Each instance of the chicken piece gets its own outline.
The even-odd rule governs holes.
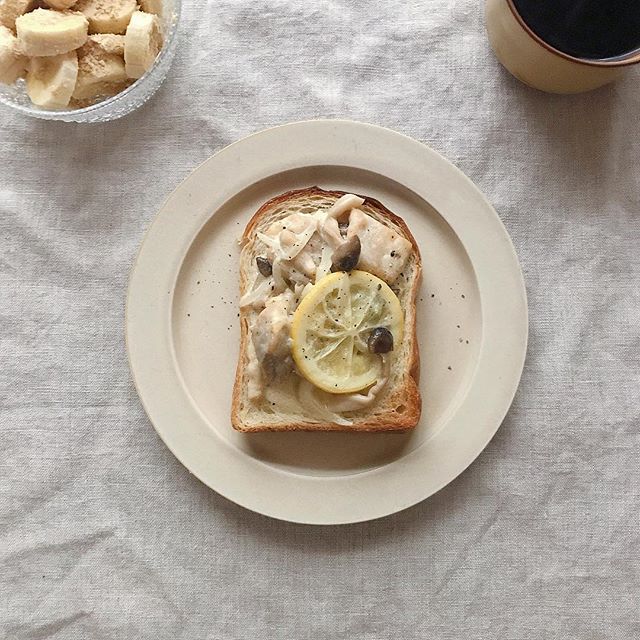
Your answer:
[[[27,13],[36,7],[36,0],[0,0],[0,24],[15,32],[16,27],[15,22],[18,17]]]
[[[302,282],[301,278],[296,277],[296,272],[302,275],[306,281],[313,279],[319,262],[322,246],[322,242],[316,231],[317,227],[317,222],[314,216],[296,213],[273,223],[267,230],[265,235],[272,238],[277,239],[279,250],[271,249],[271,254],[275,260],[278,255],[283,256],[282,266],[285,276],[296,282]]]
[[[401,273],[412,251],[411,243],[392,229],[384,225],[359,209],[352,209],[349,219],[349,226],[347,230],[347,240],[358,235],[361,245],[360,257],[357,268],[367,271],[379,277],[389,284],[393,283]]]
[[[252,340],[257,359],[261,366],[264,380],[267,384],[284,376],[292,370],[293,365],[290,353],[289,337],[294,293],[289,290],[284,293],[267,300],[265,308],[258,316],[252,328]]]

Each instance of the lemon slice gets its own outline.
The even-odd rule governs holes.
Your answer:
[[[359,391],[375,383],[381,372],[382,363],[380,356],[370,352],[366,343],[373,328],[384,327],[392,333],[396,348],[401,343],[403,331],[403,312],[398,298],[384,281],[369,273],[362,271],[333,273],[319,280],[304,298],[294,314],[291,328],[292,354],[298,369],[305,378],[320,389],[332,393],[350,393]]]

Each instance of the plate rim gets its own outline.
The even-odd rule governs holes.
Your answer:
[[[132,379],[142,405],[153,427],[168,448],[183,465],[204,484],[239,505],[263,515],[290,522],[321,525],[351,524],[380,518],[410,507],[433,495],[460,475],[482,452],[500,427],[515,397],[524,366],[528,342],[528,310],[525,283],[513,243],[500,217],[477,186],[459,169],[448,160],[426,145],[401,133],[380,126],[348,120],[328,120],[308,120],[281,125],[254,133],[222,148],[194,169],[166,198],[144,234],[130,272],[125,307],[125,343]],[[295,479],[293,488],[298,492],[303,484],[305,493],[317,486],[329,485],[338,492],[341,508],[321,513],[311,512],[302,498],[297,503],[289,501],[285,506],[272,504],[273,497],[261,490],[252,495],[234,490],[230,474],[211,469],[207,478],[200,463],[194,463],[193,449],[200,440],[185,443],[160,424],[155,410],[150,404],[150,372],[141,361],[141,352],[136,342],[138,316],[153,317],[153,303],[148,309],[139,301],[144,297],[140,274],[145,254],[161,224],[170,217],[172,203],[206,172],[226,162],[225,156],[230,156],[244,147],[258,146],[267,138],[285,138],[294,131],[297,136],[325,135],[333,130],[359,141],[381,139],[396,141],[398,147],[408,145],[429,165],[447,173],[480,204],[494,225],[493,232],[500,243],[501,257],[510,263],[509,286],[512,291],[517,353],[511,355],[513,372],[511,380],[504,383],[509,388],[502,394],[500,406],[491,419],[492,426],[484,428],[484,436],[454,469],[444,473],[441,481],[433,484],[424,492],[414,492],[408,500],[397,498],[349,517],[344,507],[349,504],[348,485],[355,477],[389,473],[399,465],[405,465],[405,475],[410,463],[412,480],[420,480],[420,469],[415,462],[422,445],[397,460],[369,470],[342,476],[303,476],[280,469],[235,450],[227,441],[216,435],[216,444],[223,443],[219,450],[237,459],[239,454],[251,460],[249,467],[266,469],[269,476],[289,484]],[[401,180],[390,176],[433,206],[448,224],[456,231],[449,217],[422,192],[416,191]],[[267,172],[263,177],[269,177],[289,169],[321,165],[332,166],[336,162],[301,163]],[[199,228],[214,216],[222,204],[237,194],[240,190],[230,187],[218,207],[212,206]],[[175,282],[184,258],[182,254],[169,293],[167,318],[162,319],[169,327]],[[169,362],[181,382],[181,375],[173,350],[173,341],[168,337]],[[197,406],[191,406],[191,411],[182,411],[183,415],[191,414],[189,419],[203,419]],[[192,403],[187,389],[183,389],[187,403]],[[247,182],[246,188],[258,182],[258,178]],[[358,165],[355,167],[371,171],[371,167]],[[214,457],[220,458],[219,451],[213,451]],[[191,447],[191,452],[186,452],[182,446]],[[197,236],[197,232],[191,238],[191,243]]]

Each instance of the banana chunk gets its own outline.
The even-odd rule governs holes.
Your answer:
[[[101,97],[113,95],[121,90],[128,80],[125,70],[125,63],[122,55],[107,51],[101,43],[98,35],[90,36],[86,44],[78,50],[78,77],[72,96],[75,100],[81,101]],[[107,48],[111,49],[110,44],[107,40]]]
[[[78,61],[76,52],[72,51],[57,56],[39,57],[31,59],[27,72],[27,91],[30,98],[35,105],[50,109],[60,109],[68,106],[75,86],[78,74]]]
[[[139,4],[142,10],[147,13],[151,13],[162,17],[163,13],[163,0],[140,0]]]
[[[136,0],[78,0],[74,7],[74,9],[83,13],[89,21],[89,28],[91,34],[104,33],[123,34],[126,30],[131,18],[137,7]]]
[[[165,8],[165,0],[0,0],[0,84],[14,85],[19,78],[25,78],[28,95],[35,106],[50,109],[83,108],[124,91],[152,67],[163,45],[161,17]]]
[[[28,59],[22,55],[19,49],[17,39],[14,35],[11,30],[0,24],[0,82],[9,85],[13,84],[16,80],[24,75]]]
[[[162,35],[160,21],[156,15],[138,11],[133,14],[125,35],[125,51],[124,55],[127,75],[131,78],[140,78],[153,64],[162,46]]]
[[[72,6],[76,4],[77,0],[45,0],[46,4],[53,9],[64,10],[70,9]]]
[[[83,45],[87,39],[88,27],[88,21],[82,14],[73,12],[64,12],[42,9],[37,9],[32,12],[18,17],[16,21],[16,27],[19,44],[24,54],[30,57],[53,56],[72,51]]]
[[[89,36],[87,44],[92,42],[106,53],[119,55],[124,57],[125,37],[126,36],[118,34],[95,34]]]
[[[15,22],[18,17],[32,10],[36,5],[36,0],[0,0],[0,24],[15,32]]]

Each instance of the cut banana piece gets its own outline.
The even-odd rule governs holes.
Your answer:
[[[118,34],[95,34],[89,36],[87,44],[94,43],[106,53],[119,55],[124,57],[125,37],[126,36]]]
[[[87,39],[88,27],[88,21],[82,14],[73,12],[61,12],[53,10],[37,9],[32,12],[18,17],[16,21],[16,27],[19,44],[24,54],[30,57],[47,56],[53,56],[72,51],[83,45]]]
[[[70,9],[79,0],[45,0],[45,4],[53,9],[58,9],[63,12],[66,9]]]
[[[15,22],[18,17],[32,10],[36,5],[36,0],[0,0],[0,24],[15,32]]]
[[[45,0],[46,4],[53,9],[64,10],[70,9],[74,5],[76,4],[77,0]]]
[[[155,15],[138,11],[133,14],[125,35],[125,55],[126,73],[131,78],[140,78],[153,64],[162,46],[162,34],[159,18]]]
[[[0,83],[11,85],[20,77],[24,75],[28,61],[26,57],[21,54],[18,46],[18,42],[11,30],[0,24]]]
[[[136,0],[78,0],[74,7],[75,10],[80,11],[86,16],[89,21],[89,25],[90,33],[104,33],[123,34],[126,30],[132,15],[137,9]]]
[[[100,43],[99,36],[90,36],[86,44],[78,50],[78,76],[73,94],[73,98],[80,101],[117,94],[118,88],[125,84],[128,79],[125,70],[125,64],[122,55],[107,52]]]
[[[163,0],[140,0],[140,6],[142,11],[160,16],[160,18],[163,14]]]
[[[57,56],[41,57],[33,58],[29,64],[26,83],[28,95],[34,104],[41,107],[51,109],[59,109],[68,106],[75,86],[78,74],[78,62],[76,52],[72,51]]]

